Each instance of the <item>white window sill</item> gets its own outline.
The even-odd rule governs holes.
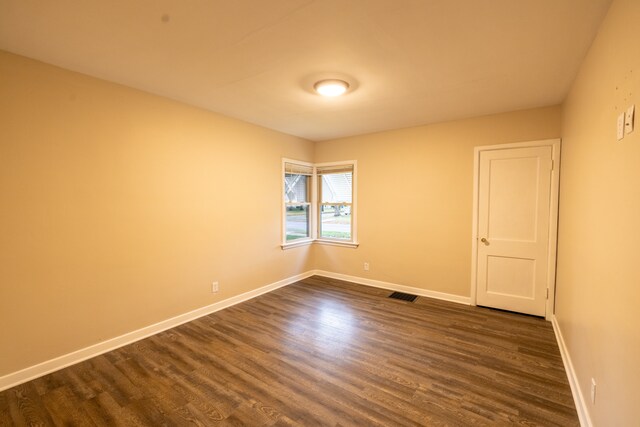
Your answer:
[[[333,240],[325,239],[318,239],[313,242],[315,243],[325,245],[338,246],[356,248],[360,245],[356,242],[346,241]]]
[[[305,246],[312,244],[320,244],[325,245],[346,247],[355,248],[359,247],[359,243],[355,242],[340,241],[336,240],[320,239],[314,240],[305,240],[282,244],[281,245],[282,250],[286,250],[298,247]]]
[[[310,245],[315,241],[311,239],[304,239],[306,240],[296,241],[294,242],[281,244],[282,251],[283,250],[291,249],[293,248]]]

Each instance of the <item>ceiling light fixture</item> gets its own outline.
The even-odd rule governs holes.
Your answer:
[[[319,81],[314,85],[314,88],[318,94],[328,97],[334,97],[342,95],[349,89],[349,85],[346,81],[335,79],[328,79]]]

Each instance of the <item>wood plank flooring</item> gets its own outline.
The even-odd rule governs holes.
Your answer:
[[[0,393],[0,425],[155,426],[416,426],[522,425],[569,426],[580,425],[551,325],[541,319],[420,297],[413,303],[386,298],[391,292],[316,276]]]

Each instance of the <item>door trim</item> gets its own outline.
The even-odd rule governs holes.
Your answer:
[[[551,176],[550,209],[549,227],[548,270],[547,274],[548,292],[545,309],[545,318],[550,322],[554,313],[555,301],[555,293],[558,223],[559,178],[561,149],[561,139],[556,139],[534,141],[474,147],[473,215],[472,230],[471,284],[470,293],[470,299],[471,305],[476,306],[477,276],[478,223],[479,181],[480,152],[516,148],[548,146],[552,148],[552,154],[553,166]]]

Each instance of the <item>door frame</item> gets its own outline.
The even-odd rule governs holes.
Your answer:
[[[547,146],[552,147],[552,158],[553,164],[551,174],[550,210],[549,227],[548,268],[547,274],[548,294],[545,307],[545,318],[550,322],[554,313],[555,299],[558,223],[559,179],[561,150],[561,139],[542,140],[474,147],[473,213],[472,232],[472,250],[470,302],[472,306],[476,305],[478,250],[479,181],[480,163],[480,152],[518,148],[525,148]]]

